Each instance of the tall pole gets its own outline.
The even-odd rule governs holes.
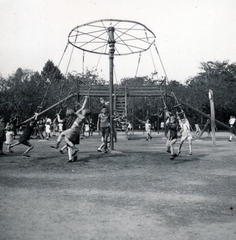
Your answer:
[[[114,150],[113,133],[113,127],[114,129],[113,122],[113,106],[114,102],[113,95],[113,66],[114,66],[113,62],[114,58],[115,46],[114,34],[115,28],[113,27],[109,27],[108,30],[108,34],[109,38],[108,43],[110,48],[109,51],[109,70],[110,94],[109,93],[110,99],[110,146],[111,150]]]
[[[212,141],[212,145],[215,146],[216,146],[215,130],[215,111],[214,107],[213,92],[210,88],[209,90],[209,96],[210,102],[211,118],[211,129]]]

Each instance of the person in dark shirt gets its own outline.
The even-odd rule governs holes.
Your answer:
[[[3,144],[6,139],[5,130],[5,125],[4,116],[0,116],[0,155],[5,155],[5,153],[3,153]]]
[[[171,154],[170,157],[171,161],[172,160],[178,155],[174,153],[174,144],[176,143],[178,136],[177,134],[179,129],[179,126],[176,120],[176,117],[174,116],[172,116],[167,120],[166,125],[168,129],[167,135],[166,150],[167,152]]]
[[[34,147],[29,141],[31,136],[34,131],[35,125],[36,127],[38,113],[35,113],[34,118],[31,122],[28,123],[23,131],[22,135],[20,135],[18,142],[17,142],[10,146],[10,149],[20,144],[22,144],[28,147],[24,153],[23,152],[23,156],[31,157],[28,154],[28,152],[32,150]]]

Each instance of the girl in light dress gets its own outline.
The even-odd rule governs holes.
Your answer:
[[[7,152],[9,153],[13,153],[13,152],[10,147],[14,142],[14,135],[13,128],[11,126],[7,126],[6,129],[6,140],[5,142],[7,146]]]

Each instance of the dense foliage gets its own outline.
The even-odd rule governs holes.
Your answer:
[[[65,77],[52,61],[48,60],[40,73],[18,68],[16,72],[5,79],[0,75],[0,115],[4,115],[8,120],[11,114],[18,114],[21,121],[33,116],[34,112],[45,109],[62,100],[72,93],[76,95],[78,84],[85,84],[96,85],[107,84],[105,80],[101,78],[92,71],[87,70],[83,77],[80,73],[74,72],[70,73]],[[236,100],[234,96],[236,88],[236,63],[229,64],[229,61],[219,62],[209,62],[200,63],[200,72],[195,76],[190,78],[183,84],[174,80],[167,81],[165,85],[163,81],[158,81],[146,76],[134,78],[125,78],[121,80],[120,85],[133,86],[156,86],[164,92],[164,85],[169,93],[174,92],[177,98],[191,105],[195,108],[207,114],[211,113],[210,112],[209,100],[208,96],[209,88],[213,91],[215,104],[216,118],[220,121],[227,123],[230,115],[236,115]],[[161,97],[146,97],[139,97],[134,100],[128,98],[128,118],[134,122],[136,118],[144,120],[147,116],[155,121],[156,117],[163,105]],[[63,102],[47,114],[53,118],[56,113],[61,109],[65,109],[68,107],[77,108],[79,98],[75,97]],[[184,108],[192,124],[195,123],[203,124],[206,120],[192,109]],[[100,111],[98,102],[93,100],[89,105],[96,112]],[[173,107],[176,103],[172,99],[167,97],[167,104],[169,109],[173,111]]]

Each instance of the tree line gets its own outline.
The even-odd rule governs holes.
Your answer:
[[[62,100],[71,94],[77,94],[78,84],[103,85],[109,83],[98,76],[95,71],[86,70],[84,75],[74,71],[64,76],[59,69],[51,60],[48,60],[40,73],[31,70],[19,68],[12,74],[4,79],[0,73],[0,115],[4,115],[7,121],[14,114],[19,116],[19,120],[22,121],[33,116],[34,112],[43,110]],[[208,96],[209,88],[214,92],[215,112],[216,119],[224,123],[228,123],[229,117],[236,114],[236,101],[235,97],[236,83],[236,63],[230,64],[228,60],[222,62],[216,61],[214,62],[210,61],[200,63],[199,72],[196,76],[190,77],[183,83],[173,80],[167,81],[165,86],[163,79],[156,80],[154,75],[132,78],[123,78],[118,85],[135,86],[156,86],[162,90],[166,87],[167,92],[174,92],[177,98],[189,104],[195,108],[207,114],[210,114],[210,104]],[[135,118],[142,119],[149,117],[155,121],[158,111],[163,108],[162,98],[146,97],[139,97],[134,101],[128,98],[128,117],[135,122]],[[66,108],[77,108],[80,100],[76,97],[63,102],[53,110],[47,113],[49,117],[54,118],[55,114],[59,112],[63,115]],[[197,123],[201,125],[207,120],[191,109],[183,107],[192,124]],[[98,114],[100,110],[99,99],[90,99],[89,104],[95,114]],[[173,111],[174,102],[172,98],[167,98],[166,102],[169,109]]]

